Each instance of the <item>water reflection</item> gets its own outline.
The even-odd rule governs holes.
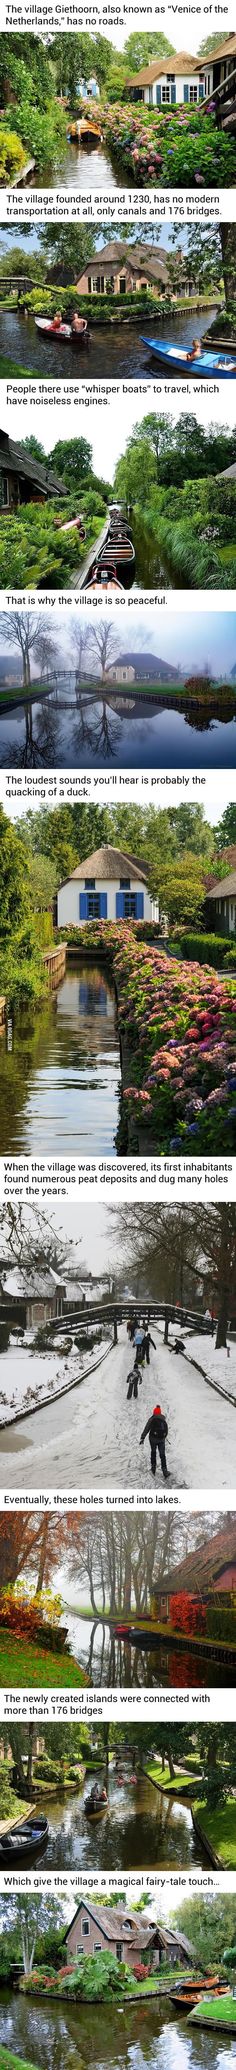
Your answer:
[[[110,2007],[72,2006],[68,2009],[64,2003],[51,2005],[28,2000],[20,1995],[2,1991],[0,2002],[0,2041],[23,2058],[37,2064],[40,2052],[40,2070],[87,2070],[87,2065],[96,2070],[129,2070],[169,2070],[230,2070],[234,2043],[209,2033],[188,2029],[184,2020],[178,2020],[167,1999],[153,2004],[139,2002],[138,2006],[112,2005],[112,2020]]]
[[[136,324],[114,325],[110,328],[104,324],[91,329],[89,349],[76,355],[70,343],[54,339],[37,332],[32,314],[26,319],[21,311],[0,311],[0,352],[16,362],[23,368],[45,378],[62,378],[75,380],[102,379],[148,378],[159,382],[166,378],[166,370],[158,367],[157,362],[153,360],[142,338],[143,329],[147,336],[160,333],[162,339],[187,348],[191,346],[196,329],[196,315],[187,312],[181,316],[174,313],[164,319],[157,314]],[[214,307],[197,313],[198,336],[203,336],[213,320],[216,312]],[[196,372],[187,367],[187,380],[196,379]],[[178,373],[178,384],[182,377]],[[94,155],[90,163],[94,165]]]
[[[70,966],[56,996],[49,998],[43,1008],[30,1019],[29,1015],[16,1017],[12,1053],[8,1053],[2,1037],[0,1055],[0,1154],[33,1154],[115,1155],[115,1137],[118,1113],[119,1067],[114,991],[98,963],[91,966],[80,964],[79,968]]]
[[[63,1607],[63,1622],[66,1621],[71,1650],[88,1674],[93,1686],[115,1687],[121,1685],[127,1688],[147,1688],[160,1686],[205,1688],[207,1679],[207,1686],[225,1686],[226,1678],[230,1686],[235,1686],[235,1667],[209,1659],[186,1648],[179,1650],[175,1644],[156,1640],[149,1647],[147,1643],[134,1644],[116,1637],[115,1628],[105,1624],[99,1616],[85,1620],[70,1607],[70,1592],[68,1588]]]
[[[128,1778],[119,1784],[111,1772],[108,1781],[109,1812],[101,1825],[93,1829],[84,1816],[84,1793],[67,1797],[59,1794],[47,1800],[47,1815],[49,1823],[49,1839],[47,1849],[47,1868],[54,1869],[100,1868],[112,1872],[115,1857],[116,1870],[149,1869],[153,1867],[175,1868],[181,1865],[187,1869],[195,1864],[204,1865],[205,1855],[194,1833],[190,1806],[161,1793],[143,1776],[135,1786]],[[43,1802],[37,1797],[37,1808],[43,1816]],[[86,1779],[85,1796],[88,1789],[88,1779]]]
[[[93,768],[97,762],[98,767],[152,768],[170,766],[223,768],[236,767],[236,725],[235,698],[232,690],[222,708],[221,692],[213,690],[205,707],[194,705],[184,694],[178,706],[177,695],[137,696],[120,692],[105,698],[96,693],[79,692],[71,675],[64,678],[58,693],[54,687],[46,699],[22,705],[0,719],[0,764],[2,768],[56,767]],[[155,569],[156,585],[159,579]],[[143,570],[143,583],[147,579]],[[150,570],[150,580],[155,580]]]
[[[57,163],[55,170],[52,165],[30,181],[31,186],[41,190],[50,188],[75,189],[83,194],[93,193],[95,189],[114,192],[119,188],[123,189],[125,184],[136,185],[130,173],[128,182],[124,180],[124,172],[115,167],[109,150],[102,144],[95,148],[87,141],[80,149],[68,140],[60,168]]]

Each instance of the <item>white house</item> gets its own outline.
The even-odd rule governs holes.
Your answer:
[[[159,61],[155,60],[148,66],[144,66],[133,78],[130,82],[130,96],[133,101],[141,101],[145,104],[154,107],[161,107],[187,104],[196,105],[204,98],[204,88],[203,71],[201,65],[197,68],[195,59],[184,52],[170,56]]]
[[[200,61],[184,52],[171,55],[159,61],[153,60],[149,66],[145,66],[130,79],[130,98],[134,101],[140,101],[152,107],[178,106],[184,105],[197,106],[210,98],[219,86],[222,86],[236,69],[236,34],[230,33],[217,47],[215,51]]]
[[[132,918],[139,920],[158,919],[158,905],[152,902],[148,888],[148,871],[131,856],[105,844],[77,866],[69,879],[60,886],[57,897],[57,925],[64,928],[82,925],[85,921],[97,919],[113,921]]]

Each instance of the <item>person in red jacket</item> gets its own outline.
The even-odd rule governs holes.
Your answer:
[[[154,1478],[156,1474],[156,1455],[158,1450],[163,1477],[166,1479],[170,1477],[167,1468],[165,1446],[165,1441],[168,1434],[168,1425],[159,1404],[154,1409],[143,1430],[140,1440],[141,1445],[148,1434],[151,1453],[151,1470]]]

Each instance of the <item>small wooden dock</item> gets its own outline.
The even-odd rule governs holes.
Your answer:
[[[36,1803],[30,1803],[26,1799],[26,1806],[25,1810],[22,1808],[21,1812],[16,1816],[9,1815],[8,1818],[0,1822],[0,1839],[6,1836],[9,1831],[17,1830],[19,1826],[26,1823],[29,1818],[36,1813]]]
[[[50,990],[55,990],[58,986],[65,974],[66,968],[66,958],[67,944],[61,941],[58,945],[54,946],[43,953],[43,962],[48,974]]]

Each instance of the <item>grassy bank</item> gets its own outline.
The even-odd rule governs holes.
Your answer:
[[[0,1687],[4,1688],[33,1686],[42,1687],[69,1688],[86,1684],[87,1678],[71,1654],[53,1654],[32,1643],[13,1637],[5,1631],[0,1636]]]
[[[146,1771],[147,1775],[151,1782],[168,1794],[180,1795],[191,1791],[192,1795],[195,1796],[196,1784],[196,1777],[192,1776],[186,1772],[182,1774],[177,1774],[172,1778],[167,1766],[162,1770],[161,1766],[151,1762]]]
[[[210,2000],[202,2000],[192,2013],[188,2015],[189,2019],[200,2025],[214,2024],[217,2028],[219,2025],[225,2027],[236,2026],[236,2001],[231,1994]]]
[[[0,354],[0,379],[23,378],[23,379],[27,378],[33,380],[34,376],[32,371],[11,360],[7,355]]]
[[[214,1854],[218,1856],[223,1867],[232,1870],[236,1868],[236,1799],[229,1796],[222,1805],[216,1805],[212,1811],[207,1807],[204,1800],[195,1798],[194,1809],[203,1840],[209,1842]]]
[[[0,2043],[0,2070],[37,2070],[37,2065],[35,2062],[34,2065],[27,2060],[20,2057],[19,2054],[15,2055],[6,2047]]]

